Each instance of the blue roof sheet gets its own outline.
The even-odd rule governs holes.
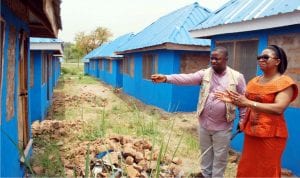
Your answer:
[[[55,38],[39,38],[31,37],[30,39],[30,43],[63,43],[63,41],[59,39]]]
[[[85,56],[84,56],[82,61],[84,62],[88,62],[88,59],[95,58],[108,57],[113,58],[122,57],[122,55],[116,55],[114,52],[116,51],[129,40],[133,37],[133,33],[129,33],[124,35],[123,35],[112,41],[113,42],[106,43],[93,50]]]
[[[207,19],[212,13],[208,9],[198,6],[200,5],[196,2],[192,4],[184,7],[164,16],[160,18],[156,21],[137,34],[129,41],[123,46],[118,51],[124,51],[152,46],[158,45],[169,42],[170,43],[189,45],[195,45],[210,46],[210,40],[202,39],[195,39],[190,36],[189,31],[193,28],[198,24]]]
[[[215,14],[202,23],[196,26],[193,30],[198,30],[216,26],[247,21],[260,18],[281,14],[286,13],[297,11],[300,11],[300,0],[231,0],[216,11],[215,10]]]

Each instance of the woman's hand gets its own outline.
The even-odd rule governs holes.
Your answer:
[[[151,82],[158,83],[166,82],[167,79],[165,75],[159,74],[155,74],[151,75],[151,79],[153,81]]]
[[[228,92],[226,91],[218,91],[214,93],[215,97],[220,100],[224,102],[234,103],[233,102],[233,101],[230,96]]]
[[[216,98],[222,101],[227,102],[234,104],[238,106],[242,106],[243,107],[247,106],[250,100],[248,100],[245,96],[240,94],[236,92],[227,90],[228,91],[223,92],[219,91],[215,92],[215,94]]]

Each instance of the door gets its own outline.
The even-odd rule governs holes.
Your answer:
[[[27,68],[28,60],[28,51],[27,53],[28,47],[28,38],[26,34],[22,30],[19,35],[20,49],[19,47],[20,52],[19,69],[18,93],[18,127],[19,147],[24,150],[26,148],[29,141],[29,131],[28,112],[28,91],[27,80],[28,72]]]

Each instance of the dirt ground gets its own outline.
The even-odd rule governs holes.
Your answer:
[[[159,173],[160,177],[193,177],[200,171],[199,162],[198,137],[197,130],[198,122],[195,118],[195,113],[168,113],[155,107],[146,105],[131,97],[125,94],[119,89],[115,89],[99,81],[87,82],[78,81],[77,76],[73,77],[65,77],[61,80],[54,92],[52,107],[48,110],[48,116],[46,120],[42,122],[35,122],[32,126],[32,133],[34,140],[33,151],[32,168],[35,176],[63,176],[72,177],[77,176],[92,175],[105,158],[101,159],[97,159],[100,153],[111,150],[108,167],[106,171],[104,170],[105,166],[100,166],[103,171],[96,177],[108,177],[113,175],[109,170],[113,170],[112,163],[118,168],[122,169],[122,174],[131,177],[155,177],[158,168],[157,165],[161,165]],[[230,156],[226,172],[225,177],[235,177],[237,161],[240,156],[230,151]],[[163,156],[160,155],[161,149],[163,150]]]

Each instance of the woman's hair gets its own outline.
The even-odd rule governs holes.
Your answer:
[[[277,46],[278,45],[270,45],[266,48],[271,50],[275,53],[276,57],[280,59],[280,62],[277,68],[277,71],[281,74],[283,74],[286,70],[288,64],[287,59],[287,58],[286,54],[282,48]]]

